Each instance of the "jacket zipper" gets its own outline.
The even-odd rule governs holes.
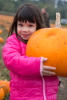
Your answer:
[[[43,77],[42,76],[43,84],[43,92],[44,100],[46,100],[45,89],[45,81]]]

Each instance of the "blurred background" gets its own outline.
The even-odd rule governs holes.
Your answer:
[[[2,49],[5,43],[6,39],[8,35],[9,28],[13,20],[13,16],[14,16],[16,12],[18,7],[19,7],[19,5],[26,3],[32,3],[37,5],[40,9],[44,8],[46,13],[47,13],[47,14],[49,18],[48,18],[50,26],[48,27],[55,27],[56,25],[55,26],[56,18],[56,12],[59,12],[60,14],[60,23],[62,28],[67,28],[67,0],[0,0],[0,80],[5,80],[10,81],[9,71],[7,70],[3,63],[2,56]],[[67,90],[67,78],[61,77],[60,80],[61,78],[61,83],[59,87],[58,98],[58,100],[67,100],[67,94],[66,96]],[[4,99],[5,100],[9,100],[9,94],[5,96]]]
[[[41,8],[45,8],[48,13],[49,13],[50,17],[50,19],[55,19],[56,11],[59,11],[61,14],[61,18],[66,19],[67,17],[67,0],[0,0],[0,13],[2,14],[13,15],[13,13],[15,13],[19,5],[25,3],[32,3],[36,4]]]

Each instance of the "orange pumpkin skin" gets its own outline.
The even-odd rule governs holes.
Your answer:
[[[2,31],[0,28],[0,33],[1,35]]]
[[[4,40],[1,36],[0,39],[0,43],[4,43]]]
[[[5,94],[3,88],[0,88],[0,100],[4,100]]]
[[[45,29],[41,29],[37,31],[33,34],[32,35],[29,40],[27,44],[26,53],[27,56],[32,57],[44,57],[49,59],[45,62],[44,61],[44,65],[48,65],[51,66],[56,67],[56,70],[55,71],[57,75],[62,76],[67,76],[67,29],[57,28],[43,28]]]
[[[5,94],[10,93],[10,82],[5,80],[0,80],[0,87],[2,87],[4,89],[5,93]]]
[[[5,80],[6,81],[0,80],[0,100],[4,100],[4,99],[6,95],[6,94],[10,93],[10,82]]]

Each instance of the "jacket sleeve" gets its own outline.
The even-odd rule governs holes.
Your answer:
[[[23,76],[28,76],[26,77],[31,76],[40,76],[40,57],[33,57],[21,56],[20,51],[19,53],[18,47],[16,42],[12,40],[10,42],[9,38],[3,48],[3,59],[4,63],[8,69],[9,70],[17,74],[19,74]]]

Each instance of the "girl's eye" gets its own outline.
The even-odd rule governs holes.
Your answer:
[[[29,27],[33,27],[33,25],[29,25]]]
[[[24,25],[21,24],[19,24],[17,25],[22,27]]]

